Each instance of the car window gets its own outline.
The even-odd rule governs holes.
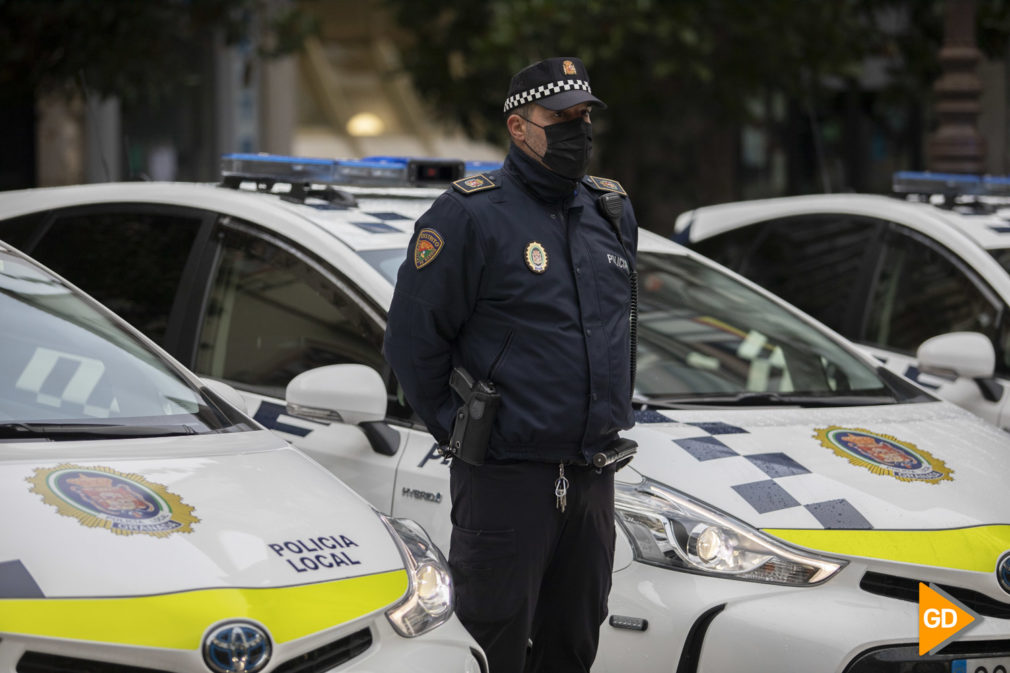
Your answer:
[[[138,212],[136,207],[129,210],[103,211],[92,210],[67,214],[58,214],[39,242],[26,252],[75,284],[163,346],[169,317],[183,271],[201,223],[200,217],[192,212]]]
[[[935,248],[898,230],[885,240],[878,278],[870,298],[868,310],[866,340],[872,344],[912,354],[921,343],[932,336],[955,331],[972,331],[981,332],[997,342],[999,311],[997,305],[969,276],[969,272]]]
[[[765,222],[755,224],[734,229],[722,234],[705,239],[690,245],[695,249],[711,259],[727,267],[739,272],[751,250],[755,241],[770,224]]]
[[[333,276],[306,254],[290,245],[254,232],[251,227],[228,226],[221,229],[222,250],[213,277],[209,298],[199,334],[195,369],[198,373],[225,380],[264,394],[283,398],[287,383],[296,375],[309,369],[329,364],[358,363],[370,366],[381,372],[387,369],[381,351],[383,334],[376,320],[337,284]]]
[[[1010,273],[1010,249],[994,249],[989,251],[996,260],[1007,273]],[[0,230],[0,235],[2,235],[2,230]]]
[[[222,429],[232,424],[208,403],[207,399],[169,364],[93,302],[84,299],[59,280],[18,256],[0,250],[0,313],[4,318],[4,328],[0,332],[0,439],[29,438],[37,434],[50,439],[113,436],[157,436],[161,434],[192,434]],[[123,434],[121,430],[132,428],[138,435]]]
[[[786,218],[768,222],[739,269],[741,273],[839,332],[852,337],[853,322],[858,316],[851,312],[859,308],[870,270],[867,250],[873,250],[871,242],[884,223],[873,219],[831,215],[817,215]]]
[[[635,388],[640,395],[659,398],[689,395],[735,395],[758,392],[827,397],[858,394],[890,395],[886,385],[867,362],[801,318],[724,273],[697,260],[675,255],[641,252],[638,259],[640,309],[638,335],[638,370]]]
[[[48,215],[48,211],[29,214],[0,221],[0,239],[13,246],[24,251],[32,237],[44,221]]]

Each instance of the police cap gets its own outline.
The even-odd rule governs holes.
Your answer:
[[[592,95],[588,74],[582,61],[575,57],[554,57],[532,64],[513,76],[504,108],[506,117],[512,110],[528,103],[534,102],[548,109],[555,110],[562,110],[581,103],[589,102],[601,108],[606,108],[605,103]]]

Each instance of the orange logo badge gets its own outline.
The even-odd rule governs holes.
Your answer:
[[[572,61],[568,60],[565,60],[562,65],[563,65],[563,71],[565,75],[576,75],[576,69]]]
[[[933,654],[954,637],[977,619],[977,615],[955,600],[938,589],[919,582],[919,655]]]
[[[416,268],[420,269],[429,264],[433,261],[441,250],[444,244],[442,237],[434,229],[426,228],[419,232],[415,243],[414,252],[414,263]]]

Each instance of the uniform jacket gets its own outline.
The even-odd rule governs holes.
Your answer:
[[[488,453],[489,460],[582,461],[633,424],[629,359],[630,274],[637,245],[637,226],[630,202],[617,182],[588,176],[579,181],[564,181],[513,146],[501,170],[458,181],[417,221],[407,258],[400,268],[387,324],[384,351],[410,403],[439,443],[447,443],[459,398],[449,389],[451,367],[462,364],[474,378],[493,381],[502,397]],[[625,246],[597,208],[597,197],[612,190],[625,197],[620,227]]]

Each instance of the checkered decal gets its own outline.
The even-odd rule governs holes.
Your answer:
[[[511,96],[505,101],[504,112],[545,97],[572,90],[582,90],[592,94],[588,81],[572,79],[560,80],[553,83],[543,85]]]
[[[395,233],[402,233],[405,231],[411,231],[413,222],[410,218],[401,214],[393,212],[366,212],[361,214],[376,218],[377,221],[352,221],[351,224],[370,233],[378,234]],[[401,222],[405,225],[399,227],[390,225],[388,222]]]
[[[747,430],[723,423],[687,423],[703,432],[697,436],[672,440],[679,447],[700,462],[715,461],[745,461],[763,473],[766,478],[731,486],[733,490],[760,514],[801,506],[826,529],[871,529],[872,525],[851,503],[844,499],[814,501],[800,488],[789,489],[812,472],[784,453],[774,452],[744,455],[719,438],[741,434],[749,434]]]
[[[15,383],[15,389],[21,394],[33,396],[36,403],[64,411],[68,414],[78,414],[95,418],[107,418],[120,411],[119,403],[108,385],[100,385],[104,376],[106,366],[100,361],[70,353],[65,353],[38,346]]]

